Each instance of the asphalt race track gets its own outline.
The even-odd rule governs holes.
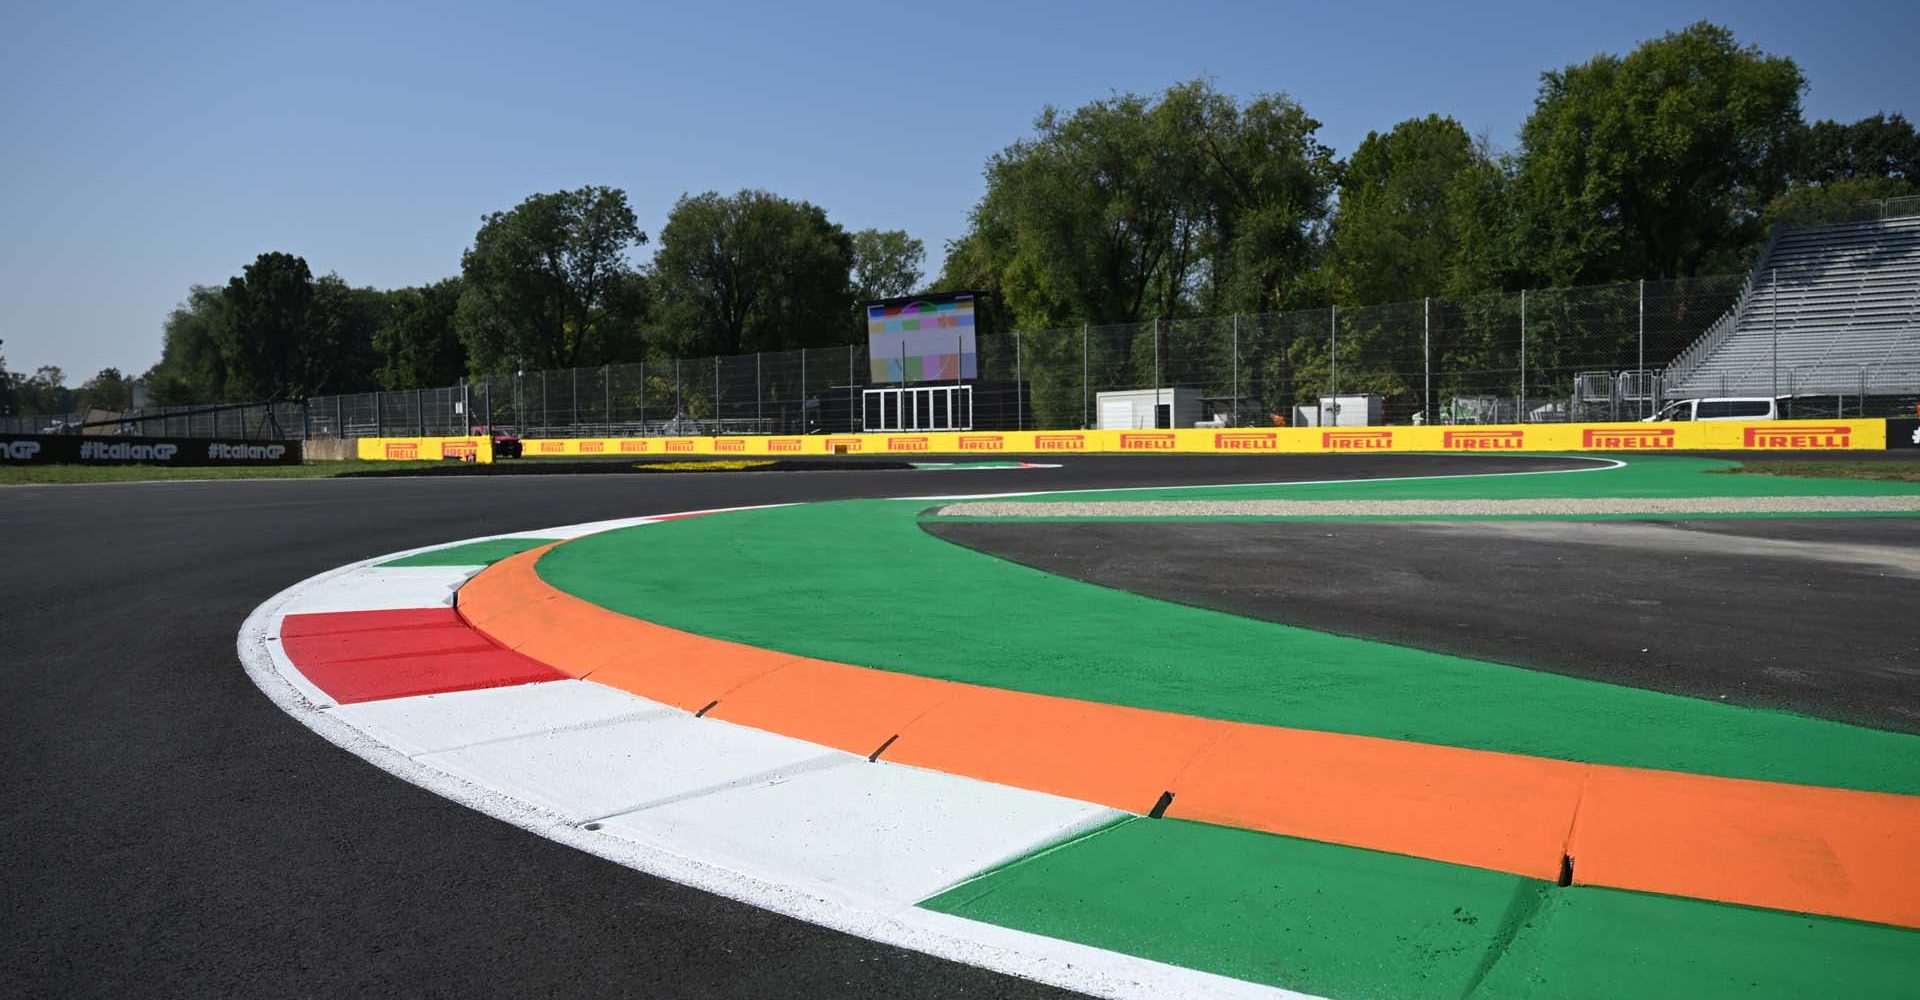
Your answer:
[[[649,877],[523,832],[391,777],[307,730],[260,693],[235,660],[235,633],[249,611],[285,586],[340,564],[413,546],[598,519],[757,503],[857,497],[1485,472],[1572,467],[1580,461],[1411,455],[1386,458],[1058,457],[1063,469],[948,472],[850,471],[773,474],[249,481],[0,488],[0,525],[8,551],[0,581],[0,715],[6,735],[0,779],[0,862],[7,874],[0,959],[9,996],[649,996],[1024,997],[1062,994],[1045,987],[839,934]]]
[[[1883,729],[1920,733],[1920,632],[1898,626],[1914,616],[1913,587],[1920,574],[1920,519],[1834,517],[1594,521],[1210,522],[934,522],[925,526],[938,537],[1073,579],[1255,618],[1713,700],[1793,711]]]

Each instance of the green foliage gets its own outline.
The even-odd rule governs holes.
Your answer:
[[[115,367],[104,368],[81,386],[74,394],[74,410],[83,413],[94,408],[115,411],[127,409],[132,405],[133,381]]]
[[[175,308],[163,323],[163,348],[161,360],[143,376],[153,402],[163,405],[183,405],[231,400],[226,390],[227,364],[223,344],[231,343],[232,309],[221,288],[194,286],[186,302]]]
[[[1554,284],[1684,276],[1739,267],[1747,250],[1760,236],[1760,212],[1784,187],[1805,81],[1793,61],[1738,44],[1727,29],[1702,23],[1642,44],[1626,57],[1607,55],[1545,75],[1533,112],[1522,129],[1516,188],[1526,266],[1536,278]]]
[[[398,289],[386,293],[386,320],[373,334],[373,346],[382,358],[377,378],[381,387],[388,390],[439,387],[455,383],[467,373],[467,351],[454,322],[462,291],[462,280],[456,277],[420,287]]]
[[[626,254],[647,241],[622,190],[590,186],[571,191],[533,195],[511,210],[488,215],[462,259],[463,288],[455,320],[474,370],[489,373],[562,368],[620,360],[637,352],[636,337],[645,302],[644,286]]]
[[[1838,182],[1894,179],[1910,185],[1920,184],[1920,135],[1901,113],[1888,116],[1882,113],[1848,124],[1823,119],[1807,127],[1797,143],[1794,179],[1803,185],[1830,185]]]
[[[314,298],[313,277],[304,258],[272,251],[261,255],[238,276],[230,279],[224,293],[231,315],[220,346],[227,366],[227,389],[241,398],[262,400],[301,393],[303,339]]]
[[[1499,168],[1455,120],[1434,115],[1402,122],[1386,133],[1370,133],[1347,161],[1342,178],[1339,203],[1331,231],[1328,270],[1334,297],[1342,303],[1396,302],[1466,290],[1480,290],[1499,283],[1498,249],[1504,180]]]
[[[706,354],[724,355],[849,343],[857,331],[850,317],[854,293],[849,281],[854,258],[853,239],[817,206],[756,190],[744,190],[730,197],[713,192],[681,198],[668,216],[652,271],[656,308],[657,343],[663,348],[687,356]]]
[[[905,296],[913,292],[921,280],[925,257],[924,242],[900,230],[883,231],[867,228],[851,235],[851,271],[852,293],[855,303]]]
[[[1314,137],[1320,125],[1285,95],[1261,95],[1243,105],[1202,81],[1191,81],[1152,99],[1132,94],[1115,95],[1067,113],[1048,106],[1035,123],[1036,136],[1018,141],[989,160],[987,193],[972,213],[970,229],[950,250],[943,286],[979,288],[999,295],[1018,325],[1028,328],[1119,322],[1233,309],[1270,309],[1286,304],[1300,276],[1313,265],[1336,173],[1331,152]]]

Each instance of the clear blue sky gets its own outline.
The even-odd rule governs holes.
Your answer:
[[[1509,149],[1543,72],[1704,19],[1730,25],[1743,41],[1796,59],[1809,77],[1808,116],[1849,120],[1881,110],[1920,113],[1919,5],[1873,2],[1361,4],[1319,3],[841,3],[831,15],[794,3],[365,3],[107,4],[18,0],[0,14],[0,347],[13,371],[60,364],[74,385],[107,364],[138,374],[158,358],[162,319],[194,283],[219,284],[265,250],[289,250],[357,285],[400,286],[453,275],[483,213],[510,207],[528,194],[594,183],[624,187],[649,234],[681,193],[759,187],[818,203],[846,228],[903,228],[926,241],[936,269],[942,245],[962,232],[988,156],[1026,133],[1042,105],[1074,106],[1117,89],[1147,92],[1203,74],[1230,93],[1289,92],[1324,124],[1323,137],[1343,156],[1369,131],[1431,111],[1451,115]]]

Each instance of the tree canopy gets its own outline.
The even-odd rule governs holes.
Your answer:
[[[488,215],[461,261],[463,286],[456,322],[474,370],[490,372],[596,364],[633,351],[630,342],[644,313],[645,292],[629,253],[647,241],[622,190],[590,185],[576,190],[530,196],[513,209]]]
[[[1800,100],[1807,81],[1794,61],[1741,43],[1728,28],[1702,23],[1543,74],[1516,146],[1503,154],[1445,115],[1418,116],[1370,134],[1343,160],[1319,139],[1320,122],[1284,93],[1224,94],[1206,79],[1178,83],[1154,94],[1115,93],[1074,108],[1043,107],[1029,131],[987,158],[984,188],[932,289],[924,287],[925,244],[901,229],[847,232],[820,206],[762,190],[684,195],[670,209],[651,262],[635,258],[649,243],[623,190],[593,185],[534,196],[484,217],[453,278],[387,291],[354,287],[290,252],[265,252],[223,285],[195,286],[162,323],[162,358],[144,377],[153,400],[170,403],[241,401],[363,389],[444,386],[468,375],[857,343],[854,303],[927,291],[978,291],[1003,330],[1115,324],[1618,281],[1736,272],[1748,266],[1775,221],[1813,219],[1862,201],[1920,193],[1920,135],[1899,111],[1849,121],[1803,121]],[[0,371],[0,406],[16,410],[72,401],[61,371],[46,367],[31,375]],[[1165,350],[1198,359],[1210,346],[1171,335]],[[1362,354],[1388,350],[1357,330],[1349,346]],[[1145,370],[1155,359],[1125,355],[1106,362]],[[1332,359],[1285,355],[1303,373]]]
[[[848,343],[852,337],[850,269],[853,263],[853,239],[818,206],[757,190],[744,190],[730,197],[711,192],[679,199],[661,230],[660,248],[653,265],[652,280],[656,300],[658,340],[668,348],[688,355],[738,353]]]
[[[1048,106],[1035,122],[1035,134],[994,155],[987,166],[987,193],[973,211],[969,232],[950,249],[943,285],[985,289],[998,295],[1016,323],[1029,326],[1125,322],[1237,308],[1262,310],[1287,304],[1298,277],[1313,264],[1337,173],[1332,152],[1315,138],[1320,124],[1285,95],[1260,95],[1243,104],[1200,80],[1174,86],[1155,98],[1122,93],[1067,112]]]

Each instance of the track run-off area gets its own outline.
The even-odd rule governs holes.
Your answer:
[[[174,538],[95,578],[103,601],[133,603],[132,573],[154,587],[129,623],[86,635],[50,613],[90,585],[58,574],[41,585],[65,669],[7,670],[19,695],[60,696],[91,729],[11,708],[52,753],[9,781],[54,781],[129,815],[114,850],[83,859],[50,849],[79,819],[13,806],[14,851],[46,846],[55,863],[27,878],[30,901],[83,944],[28,924],[9,936],[14,963],[46,987],[113,981],[82,974],[75,948],[154,938],[121,973],[260,994],[365,988],[570,990],[641,982],[660,995],[1040,995],[1049,983],[1104,995],[1565,996],[1902,995],[1920,969],[1920,738],[1870,712],[1802,702],[1786,687],[1727,703],[1677,685],[1357,627],[1241,611],[1189,583],[1169,593],[1048,565],[1093,525],[1109,545],[1172,525],[1405,529],[1413,546],[1444,521],[1543,524],[1826,522],[1860,533],[1840,562],[1912,594],[1913,578],[1886,549],[1912,544],[1914,484],[1724,475],[1728,461],[1683,457],[1487,459],[1413,455],[1384,459],[1072,459],[1053,469],[427,481],[208,484],[14,492],[49,556],[65,520],[113,489],[134,515],[173,521]],[[301,722],[412,784],[396,783],[272,714],[231,663],[234,631],[251,676]],[[532,934],[557,943],[509,969],[490,949]],[[167,584],[152,572],[197,537],[203,558]],[[225,677],[198,633],[225,616]],[[198,584],[206,605],[168,622],[169,598]],[[1748,552],[1754,566],[1791,557],[1819,539]],[[6,638],[51,657],[49,642],[10,619]],[[1481,539],[1488,573],[1500,570],[1501,545]],[[1761,657],[1725,648],[1716,667]],[[1543,590],[1541,605],[1582,599]]]
[[[1920,490],[1907,483],[1730,476],[1711,458],[1568,459],[1494,474],[1027,495],[808,503],[529,532],[362,564],[276,598],[242,632],[242,655],[291,681],[279,700],[315,727],[411,780],[600,856],[863,936],[1112,997],[1292,990],[1316,996],[1577,996],[1604,978],[1611,992],[1707,997],[1751,992],[1900,994],[1920,947],[1920,739],[1902,733],[1546,672],[1161,601],[1046,573],[951,543],[931,530],[949,518],[1188,518],[1198,504],[1241,518],[1583,516],[1568,502],[1656,503],[1659,516],[1913,516]]]

